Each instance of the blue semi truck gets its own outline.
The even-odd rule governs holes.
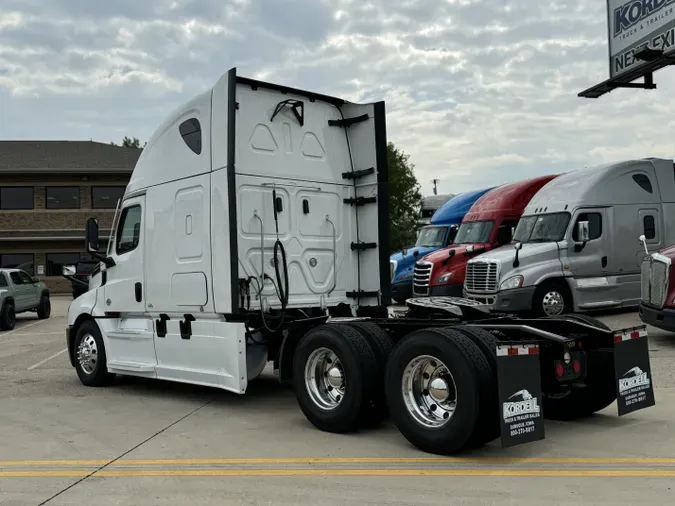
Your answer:
[[[412,284],[414,272],[414,267],[416,260],[432,252],[445,247],[451,243],[463,218],[478,199],[493,188],[488,188],[459,194],[444,203],[433,215],[429,225],[425,226],[420,229],[416,243],[412,248],[398,252],[390,256],[390,264],[392,297],[396,302],[403,303],[412,296]]]

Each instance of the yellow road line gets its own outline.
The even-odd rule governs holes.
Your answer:
[[[453,476],[470,477],[675,477],[675,470],[613,470],[597,469],[575,470],[518,470],[496,469],[451,469],[443,470],[409,469],[283,469],[235,470],[213,469],[186,470],[104,470],[94,475],[98,477],[200,477],[228,476],[232,477],[293,476],[403,476],[418,476],[441,477]],[[5,477],[81,477],[90,474],[86,471],[63,471],[12,471],[0,472],[0,478]]]
[[[438,464],[473,463],[480,464],[493,464],[497,463],[514,464],[540,463],[545,464],[675,464],[675,458],[629,458],[583,458],[513,457],[448,457],[392,458],[383,457],[325,458],[315,457],[302,458],[232,458],[210,459],[124,459],[116,461],[110,465],[117,466],[129,466],[140,465],[144,466],[163,465],[237,465],[262,464],[365,464],[369,463],[390,464],[423,464],[427,463]],[[0,462],[0,467],[48,466],[69,466],[73,467],[100,466],[107,464],[109,460],[8,460]]]

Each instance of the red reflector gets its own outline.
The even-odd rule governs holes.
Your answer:
[[[630,339],[635,339],[639,337],[639,332],[635,331],[633,332],[632,332],[630,336],[632,338]]]
[[[518,355],[518,349],[514,347],[512,347],[508,349],[508,354],[511,355]]]
[[[558,377],[563,376],[564,372],[564,368],[563,368],[562,364],[558,363],[556,366],[556,373]]]
[[[577,344],[577,346],[580,350],[583,346],[581,341],[580,341]]]
[[[573,363],[573,366],[574,372],[578,374],[580,372],[581,368],[580,362],[575,360]]]
[[[620,335],[615,335],[614,337],[614,341],[615,343],[623,341],[622,340],[622,336]]]
[[[532,348],[528,348],[528,354],[538,354],[538,347],[530,347]]]

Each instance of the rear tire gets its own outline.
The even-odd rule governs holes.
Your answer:
[[[483,389],[483,397],[481,401],[481,410],[476,428],[469,442],[469,446],[476,448],[495,440],[501,436],[501,427],[499,417],[499,406],[497,372],[496,350],[499,340],[491,333],[481,328],[476,327],[458,326],[452,328],[470,339],[481,349],[490,366],[490,373],[486,380],[488,387]]]
[[[40,302],[37,308],[37,314],[39,319],[48,319],[51,314],[51,306],[50,299],[49,295],[43,294],[41,297]]]
[[[404,437],[416,447],[428,453],[446,455],[460,451],[468,446],[477,427],[482,401],[486,396],[485,389],[489,387],[484,378],[490,374],[490,365],[480,349],[468,338],[456,330],[432,328],[414,331],[397,344],[390,356],[387,366],[385,380],[387,399],[393,421]]]
[[[8,331],[15,329],[16,320],[16,316],[14,304],[10,302],[5,302],[0,312],[0,330]]]
[[[108,372],[107,365],[107,358],[104,344],[100,330],[96,322],[92,320],[84,321],[78,329],[75,338],[74,346],[75,360],[75,367],[80,380],[85,386],[96,387],[105,386],[111,384],[116,375]]]
[[[350,322],[346,325],[353,328],[366,338],[374,354],[377,365],[376,378],[376,392],[374,397],[369,400],[370,409],[365,409],[361,422],[361,426],[367,428],[373,428],[378,426],[389,414],[386,402],[384,383],[384,377],[387,361],[395,345],[387,333],[387,332],[375,324],[367,322]]]
[[[613,353],[596,352],[587,354],[587,367],[586,388],[571,390],[563,397],[556,398],[544,395],[543,404],[544,417],[555,420],[573,420],[589,416],[611,405],[616,399],[616,389]]]
[[[367,340],[361,333],[347,325],[339,324],[323,324],[308,331],[301,339],[295,351],[293,363],[293,384],[297,401],[304,415],[314,426],[323,431],[337,433],[342,433],[356,430],[364,418],[368,418],[371,408],[370,401],[377,393],[377,362],[376,357]]]

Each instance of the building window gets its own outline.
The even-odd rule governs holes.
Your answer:
[[[46,209],[76,209],[80,208],[79,187],[46,187]]]
[[[0,190],[0,209],[5,210],[29,210],[34,209],[34,189],[31,187],[2,187]]]
[[[48,276],[62,276],[62,266],[67,265],[77,265],[80,260],[80,253],[48,253],[46,256],[46,265],[45,274]]]
[[[34,273],[34,255],[26,253],[17,253],[15,254],[0,254],[0,268],[15,268],[24,270],[32,276]]]
[[[94,186],[92,189],[91,202],[92,200],[92,208],[97,209],[115,209],[119,200],[123,197],[126,187],[124,186]]]
[[[116,252],[118,255],[132,251],[138,246],[140,239],[140,232],[142,211],[140,205],[134,205],[125,208],[122,212],[117,233],[116,246]]]
[[[195,118],[191,118],[180,124],[179,129],[180,134],[187,146],[195,153],[199,155],[202,149],[202,139],[201,128],[199,120]]]

